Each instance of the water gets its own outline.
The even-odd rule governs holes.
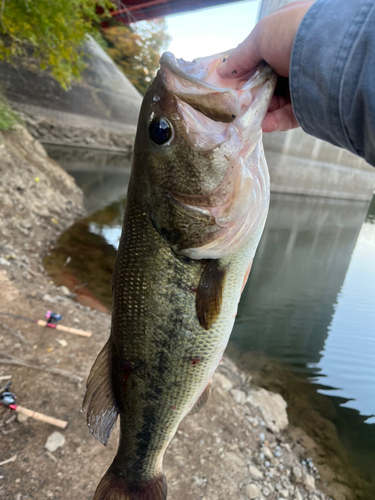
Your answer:
[[[311,408],[334,423],[340,440],[349,454],[350,460],[367,480],[375,480],[375,261],[375,199],[369,207],[363,202],[272,194],[269,216],[252,269],[248,283],[243,293],[231,339],[238,352],[260,352],[272,359],[280,361],[287,377],[300,377],[308,386],[303,397],[308,397]],[[129,175],[129,159],[116,155],[107,158],[103,155],[87,157],[88,153],[55,148],[48,153],[62,163],[84,189],[89,216],[75,225],[60,238],[58,246],[46,260],[46,268],[57,283],[81,287],[110,309],[111,302],[111,272],[121,228],[123,202],[118,199],[124,196]],[[291,385],[280,389],[287,399],[292,390]]]
[[[319,394],[325,395],[327,399],[311,396],[312,407],[335,424],[340,440],[349,452],[352,460],[364,477],[375,479],[375,256],[375,201],[370,207],[366,218],[367,204],[329,199],[272,194],[270,212],[248,282],[243,294],[231,339],[243,351],[259,351],[287,363],[285,369],[308,380]],[[284,389],[283,394],[288,400],[288,390]]]
[[[70,147],[46,144],[44,146],[50,157],[54,159],[69,173],[75,178],[76,182],[84,192],[84,202],[87,213],[90,214],[108,206],[112,203],[121,200],[125,194],[130,175],[130,157],[125,154],[116,152],[110,153],[104,150],[86,149],[79,147]]]

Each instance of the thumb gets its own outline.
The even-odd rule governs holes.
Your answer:
[[[257,29],[255,28],[250,34],[233,52],[228,59],[217,68],[218,75],[222,78],[237,78],[243,76],[256,66],[262,59],[259,52],[257,40]]]

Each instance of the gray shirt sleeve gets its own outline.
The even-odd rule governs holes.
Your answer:
[[[290,87],[293,109],[298,122],[307,133],[348,150],[366,159],[366,161],[375,166],[375,0],[318,0],[309,10],[302,21],[295,40],[292,53],[290,73]]]

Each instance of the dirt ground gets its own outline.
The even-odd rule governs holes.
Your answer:
[[[0,311],[36,319],[43,319],[47,309],[63,314],[63,325],[91,331],[93,337],[87,338],[40,327],[33,323],[0,315],[0,386],[4,385],[11,375],[12,388],[20,405],[66,421],[68,425],[64,431],[30,418],[25,420],[7,408],[0,406],[0,499],[5,500],[47,499],[91,500],[96,485],[115,455],[118,437],[117,428],[106,447],[96,441],[89,432],[80,409],[89,368],[109,335],[110,315],[76,302],[68,290],[55,287],[42,267],[42,258],[60,233],[82,214],[82,195],[71,177],[45,155],[43,148],[23,129],[15,131],[0,135]],[[169,488],[168,498],[176,500],[279,499],[312,500],[326,499],[329,495],[336,500],[362,498],[344,485],[341,489],[324,484],[311,456],[315,445],[303,446],[303,433],[290,429],[279,430],[271,427],[263,408],[250,402],[255,390],[249,376],[240,371],[231,361],[225,358],[214,379],[214,391],[208,403],[197,415],[185,418],[167,451],[164,466]],[[65,437],[65,443],[54,452],[45,450],[46,440],[56,430]]]

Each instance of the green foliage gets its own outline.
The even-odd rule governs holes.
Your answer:
[[[0,131],[5,131],[11,129],[16,124],[21,122],[20,117],[10,108],[6,99],[2,94],[0,88]]]
[[[107,52],[141,94],[145,93],[153,78],[159,66],[159,60],[161,53],[168,47],[170,40],[170,36],[166,31],[167,27],[164,19],[147,22],[144,21],[130,26],[123,25],[110,27],[102,31],[102,35],[108,44]]]
[[[9,62],[13,62],[19,57],[32,54],[39,62],[41,69],[49,69],[54,78],[67,90],[73,78],[79,78],[81,72],[84,68],[83,54],[79,47],[84,41],[87,34],[95,35],[98,30],[98,24],[101,17],[96,13],[98,7],[103,9],[104,15],[108,16],[108,9],[113,6],[110,0],[0,0],[1,15],[0,30],[0,59],[4,59]]]

